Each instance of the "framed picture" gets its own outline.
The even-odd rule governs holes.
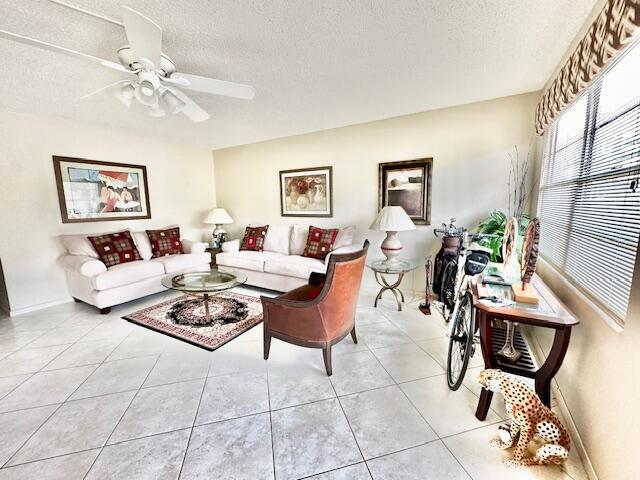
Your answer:
[[[151,218],[147,179],[146,166],[114,163],[66,157],[53,156],[54,167],[62,219],[62,223],[75,223],[120,220],[145,219]]]
[[[295,217],[332,217],[332,167],[320,167],[316,168],[279,171],[280,185],[281,215]]]
[[[430,225],[431,196],[432,158],[426,158],[417,160],[383,163],[379,164],[379,184],[378,207],[379,211],[386,205],[403,207],[415,224],[420,225]]]

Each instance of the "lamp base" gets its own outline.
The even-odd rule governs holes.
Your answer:
[[[382,252],[387,259],[383,262],[388,265],[392,265],[400,263],[400,261],[398,257],[402,250],[402,245],[397,235],[398,231],[387,231],[387,235],[384,241],[382,242],[381,247]]]
[[[212,244],[214,248],[221,248],[222,244],[226,241],[226,235],[227,231],[222,228],[221,224],[216,224],[216,228],[213,230],[212,234],[213,238],[213,242]]]

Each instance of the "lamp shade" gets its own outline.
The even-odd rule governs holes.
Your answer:
[[[403,231],[412,230],[416,228],[413,222],[402,207],[398,206],[385,206],[379,213],[375,220],[373,222],[370,227],[371,230],[388,231]]]
[[[206,217],[203,222],[209,224],[216,224],[220,225],[225,224],[230,224],[234,222],[234,221],[224,208],[215,208],[210,211]]]

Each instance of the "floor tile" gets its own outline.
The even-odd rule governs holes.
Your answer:
[[[490,441],[498,437],[498,425],[491,425],[486,427],[473,430],[444,439],[444,443],[465,469],[466,471],[471,472],[474,479],[483,480],[570,480],[569,476],[561,470],[560,466],[552,465],[538,466],[523,468],[508,468],[502,463],[504,458],[511,458],[514,449],[504,450],[496,449],[490,446]]]
[[[329,378],[338,395],[344,395],[390,385],[394,383],[392,379],[381,365],[372,352],[367,350],[367,351],[333,357],[333,375]]]
[[[3,412],[60,403],[64,402],[95,369],[93,366],[85,366],[45,372],[36,373],[0,401],[0,412]]]
[[[80,387],[71,397],[72,400],[119,392],[136,389],[140,388],[158,358],[154,356],[143,357],[111,361],[102,364],[93,373]]]
[[[19,375],[8,377],[0,377],[0,398],[5,396],[19,385],[32,376],[32,374],[25,374],[23,375]]]
[[[268,369],[268,377],[270,401],[271,410],[278,409],[330,398],[337,396],[334,389],[323,367],[315,368],[292,366],[287,367],[274,367]]]
[[[143,480],[174,480],[178,478],[189,438],[190,429],[177,431],[129,441],[105,447],[86,477],[86,480],[108,480],[112,479]]]
[[[86,342],[79,342],[72,345],[58,356],[45,367],[44,370],[49,370],[86,365],[98,364],[104,361],[109,354],[113,351],[119,342],[119,340],[108,339],[102,340]]]
[[[34,348],[58,345],[70,344],[79,340],[96,326],[82,326],[60,327],[50,330],[36,339],[27,346],[30,348]]]
[[[323,472],[362,461],[362,457],[337,399],[332,399],[272,412],[272,421],[276,475],[279,480],[290,480]]]
[[[36,372],[40,370],[58,355],[66,349],[69,345],[54,346],[41,348],[27,349],[20,350],[5,357],[0,362],[0,377],[5,376],[9,376]]]
[[[414,305],[413,308],[407,309],[407,311],[397,312],[390,314],[386,314],[394,325],[415,341],[422,340],[426,340],[445,337],[446,331],[446,325],[442,318],[431,315],[428,316],[423,314]]]
[[[386,370],[396,382],[404,382],[436,375],[444,374],[444,369],[429,355],[416,345],[412,343],[395,346],[371,350]]]
[[[501,418],[491,409],[486,419],[483,423],[475,418],[475,412],[479,399],[463,385],[456,391],[451,391],[448,387],[445,375],[438,376],[403,384],[399,387],[406,393],[410,400],[440,437],[449,436],[488,424],[501,421]]]
[[[358,343],[354,343],[350,335],[348,335],[336,344],[332,345],[332,357],[352,353],[369,350],[369,348],[364,341],[358,341]],[[320,350],[317,352],[320,353]]]
[[[441,441],[435,441],[428,444],[406,450],[367,461],[374,480],[423,480],[427,478],[431,480],[472,480]]]
[[[370,476],[369,471],[365,463],[358,463],[350,466],[334,470],[323,474],[315,475],[312,477],[307,477],[311,480],[371,480],[372,477]]]
[[[197,427],[193,430],[182,469],[181,480],[203,479],[270,480],[274,479],[271,434],[268,414],[259,414],[253,416],[240,418]]]
[[[209,376],[256,371],[266,371],[266,363],[263,358],[262,342],[230,342],[213,352]]]
[[[387,319],[379,310],[374,307],[370,306],[358,306],[356,310],[355,322],[357,327],[368,324],[383,322],[387,320]]]
[[[122,341],[134,331],[134,325],[131,323],[119,318],[110,320],[106,320],[92,330],[86,335],[82,339],[83,342],[102,340],[109,340],[109,339]]]
[[[424,420],[397,386],[392,386],[347,396],[340,399],[343,408],[363,455],[367,459],[390,453],[431,441],[437,438],[435,433]]]
[[[166,348],[168,342],[172,340],[171,338],[162,334],[148,330],[136,330],[118,345],[118,347],[108,356],[107,361],[116,360],[161,354]]]
[[[419,346],[433,357],[442,367],[446,369],[449,339],[443,336],[441,339],[436,339],[416,342]],[[476,344],[475,352],[469,363],[468,368],[472,368],[484,365],[484,362],[479,344]]]
[[[87,472],[100,452],[100,448],[82,452],[24,464],[6,468],[0,470],[0,480],[23,480],[27,479],[50,480],[83,480]]]
[[[196,351],[191,351],[187,353],[167,352],[163,353],[146,380],[143,386],[149,386],[166,384],[176,382],[206,378],[211,360],[211,353],[202,349]]]
[[[207,378],[196,420],[197,425],[248,415],[269,411],[269,399],[266,372],[251,372],[249,373],[224,375]]]
[[[359,339],[364,341],[367,346],[372,349],[402,344],[407,343],[411,343],[411,339],[389,321],[385,320],[386,321],[359,326],[357,329],[357,334]]]
[[[31,343],[48,332],[45,331],[38,330],[36,331],[10,331],[6,333],[0,334],[0,352],[8,352],[17,350]]]
[[[137,394],[108,441],[109,444],[190,427],[193,425],[201,395],[204,379],[182,383],[178,383],[142,389]]]
[[[99,447],[102,447],[125,411],[134,395],[133,391],[71,402],[63,404],[35,434],[26,443],[11,460],[10,464],[13,465]]]
[[[52,413],[56,410],[57,406],[47,406],[22,411],[0,414],[0,466],[6,463],[10,458],[23,444],[47,419]]]

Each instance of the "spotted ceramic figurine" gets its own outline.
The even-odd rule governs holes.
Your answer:
[[[504,460],[505,465],[509,467],[537,465],[552,463],[560,463],[568,458],[570,446],[570,438],[567,430],[558,417],[546,406],[542,402],[536,393],[525,383],[513,376],[494,369],[484,369],[479,376],[479,382],[485,388],[495,393],[501,393],[504,397],[506,409],[511,420],[510,426],[502,424],[499,428],[500,440],[492,440],[491,445],[496,448],[503,449],[511,448],[517,440],[513,458]],[[536,434],[543,443],[537,450],[533,457],[525,457],[529,444]]]

